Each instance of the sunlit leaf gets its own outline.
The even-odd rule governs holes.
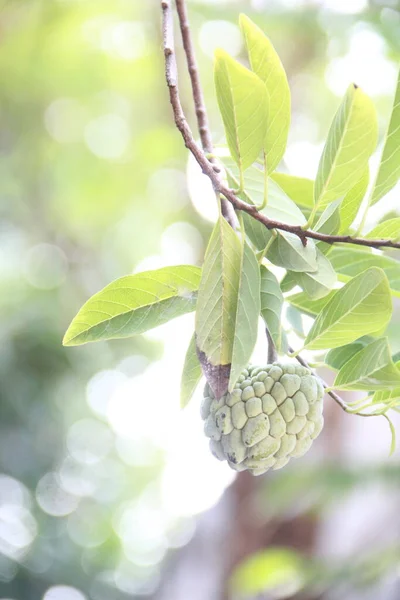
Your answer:
[[[308,272],[298,273],[294,276],[297,282],[302,288],[311,298],[316,299],[326,296],[334,287],[337,281],[336,273],[330,262],[317,247],[317,254],[316,258],[317,262],[317,271],[313,272]]]
[[[268,204],[261,212],[269,218],[290,225],[302,225],[306,223],[306,219],[299,208],[273,179],[269,177],[268,182]],[[264,197],[264,172],[255,166],[253,166],[247,170],[245,177],[245,191],[238,196],[246,202],[257,205],[261,205]],[[223,158],[223,162],[227,169],[227,173],[229,184],[233,187],[238,187],[239,181],[239,172],[231,160]]]
[[[313,317],[320,313],[326,304],[332,299],[336,292],[332,290],[328,295],[322,298],[316,299],[311,299],[306,293],[302,292],[286,297],[285,300],[289,302],[293,306],[303,313],[309,316]]]
[[[341,221],[339,233],[343,233],[347,232],[357,215],[368,187],[369,181],[369,169],[367,165],[359,180],[345,195],[340,206],[340,221]]]
[[[223,395],[248,362],[256,340],[257,326],[260,304],[260,277],[258,264],[254,254],[249,247],[241,242],[233,230],[221,216],[217,222],[211,235],[206,254],[198,297],[196,316],[196,338],[200,361],[205,375],[217,397]]]
[[[392,218],[394,219],[389,219],[380,223],[364,236],[367,238],[372,239],[390,239],[394,241],[400,240],[400,218]]]
[[[305,341],[305,347],[316,350],[321,349],[338,347],[356,340],[363,335],[374,334],[381,331],[389,322],[392,312],[392,303],[389,285],[386,275],[380,268],[370,268],[352,279],[342,288],[336,292],[317,317]]]
[[[390,390],[379,390],[374,393],[371,401],[375,404],[391,404],[397,400],[399,401],[399,402],[394,405],[400,405],[400,385]],[[394,361],[396,367],[400,372],[400,361]]]
[[[233,594],[237,594],[241,597],[254,597],[266,592],[272,591],[282,597],[287,597],[287,591],[292,595],[302,587],[306,573],[306,567],[301,556],[292,550],[281,548],[270,548],[252,555],[241,563],[235,570],[231,579],[231,587]]]
[[[240,22],[246,45],[252,70],[256,73],[265,84],[267,91],[267,110],[268,114],[267,129],[264,143],[264,147],[267,157],[267,173],[272,173],[282,158],[285,151],[291,116],[291,107],[290,92],[286,74],[278,55],[270,41],[259,28],[245,15],[240,15]]]
[[[185,358],[181,381],[181,388],[180,403],[182,409],[189,403],[202,377],[202,369],[197,355],[195,335],[193,335],[190,342]]]
[[[340,229],[340,201],[336,201],[327,206],[319,218],[313,229],[318,232],[328,235],[336,235]],[[324,254],[330,253],[333,245],[318,241],[316,244],[318,249]]]
[[[341,369],[355,354],[373,340],[373,338],[369,336],[365,336],[354,342],[346,345],[331,349],[325,356],[324,363],[334,369],[337,370]]]
[[[281,317],[283,302],[283,295],[281,291],[279,283],[275,276],[264,266],[260,266],[261,278],[261,314],[265,322],[276,348],[278,352],[282,350],[282,317]]]
[[[197,267],[184,265],[159,269],[131,275],[118,279],[90,298],[83,306],[73,320],[66,333],[63,342],[67,346],[78,345],[90,342],[127,337],[144,332],[160,325],[178,316],[194,310],[201,274],[201,269]]]
[[[396,184],[399,180],[400,176],[400,72],[399,70],[397,87],[391,116],[386,136],[384,147],[378,172],[371,196],[371,205],[375,204],[378,200],[388,193]]]
[[[270,176],[281,188],[291,200],[301,207],[309,208],[309,209],[313,208],[314,202],[314,181],[309,179],[278,172],[274,172]]]
[[[372,102],[359,87],[351,84],[333,120],[319,165],[315,185],[315,205],[324,206],[346,194],[360,179],[376,146],[377,140],[377,121],[376,112]]]
[[[392,389],[400,386],[400,371],[397,369],[392,361],[390,350],[386,338],[382,338],[374,341],[360,350],[344,364],[337,375],[333,385],[335,388],[345,390],[369,390]]]
[[[373,253],[365,250],[352,247],[335,247],[329,255],[329,258],[334,268],[342,281],[346,281],[351,277],[356,275],[371,267],[378,267],[384,270],[389,281],[390,286],[393,295],[400,296],[400,263],[395,259],[385,255]]]
[[[318,267],[317,262],[317,257],[316,248],[313,240],[309,239],[307,245],[303,246],[302,242],[299,237],[293,234],[279,230],[268,251],[268,259],[274,264],[292,271],[302,272],[305,271],[316,271]]]
[[[266,133],[267,119],[267,91],[265,85],[257,76],[235,60],[223,50],[217,50],[215,60],[215,80],[217,99],[224,125],[228,146],[232,157],[241,170],[247,169],[258,157],[262,149]]]

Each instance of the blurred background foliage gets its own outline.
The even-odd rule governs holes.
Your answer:
[[[70,349],[60,346],[64,331],[83,301],[110,281],[130,272],[176,263],[200,264],[215,208],[208,187],[191,163],[173,125],[164,82],[159,7],[157,0],[1,0],[0,5],[0,315],[0,597],[15,600],[122,600],[146,597],[162,600],[245,598],[399,599],[400,591],[399,454],[388,460],[389,433],[382,421],[345,416],[327,402],[327,426],[312,455],[260,480],[234,474],[210,457],[197,415],[198,398],[180,415],[179,408],[179,378],[185,347],[191,335],[192,315],[137,338]],[[356,81],[375,101],[383,134],[391,107],[400,50],[399,0],[191,0],[189,7],[208,108],[216,141],[223,137],[213,89],[212,56],[217,44],[242,59],[243,48],[237,23],[238,12],[246,12],[272,39],[288,72],[293,98],[293,124],[284,166],[295,174],[313,177],[331,118],[350,81]],[[372,211],[371,220],[399,210],[398,188]],[[185,108],[194,123],[187,78],[180,77]],[[400,325],[395,323],[390,333],[398,348]]]

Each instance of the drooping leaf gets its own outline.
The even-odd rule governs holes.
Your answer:
[[[296,204],[289,198],[281,188],[273,179],[268,178],[268,204],[261,212],[271,219],[291,225],[302,225],[307,222],[303,214]],[[257,205],[261,205],[264,197],[264,172],[255,166],[251,166],[246,173],[245,178],[245,191],[238,196],[246,202]],[[228,159],[224,158],[223,162],[227,169],[227,173],[229,185],[233,187],[238,187],[239,181],[239,173],[233,162]]]
[[[305,581],[307,567],[301,556],[292,550],[284,548],[274,548],[272,547],[254,554],[242,562],[235,570],[230,583],[233,596],[245,597],[246,598],[258,596],[273,591],[275,596],[278,592],[280,597],[284,597],[282,593],[289,589],[300,589]]]
[[[309,239],[307,245],[303,246],[302,242],[299,237],[294,234],[279,230],[275,239],[270,246],[268,253],[268,257],[271,262],[276,265],[287,269],[291,271],[303,272],[304,271],[316,271],[318,267],[317,262],[317,257],[316,248],[313,240]]]
[[[202,377],[202,369],[197,355],[195,335],[193,335],[190,341],[186,354],[182,373],[180,401],[181,408],[184,408],[189,403]]]
[[[314,181],[306,178],[300,177],[278,172],[274,172],[269,176],[274,180],[290,199],[294,201],[298,206],[310,209],[313,208],[314,202]]]
[[[258,322],[258,316],[260,313],[260,271],[258,262],[251,248],[244,241],[242,253],[242,260],[239,280],[238,301],[234,334],[234,340],[232,354],[232,363],[229,384],[229,391],[232,390],[243,369],[247,366],[257,340]]]
[[[286,74],[278,55],[270,41],[259,28],[249,18],[242,14],[239,18],[247,49],[252,70],[256,73],[265,84],[267,92],[267,110],[268,114],[267,129],[264,143],[264,147],[267,157],[267,173],[272,173],[281,160],[285,151],[290,123],[291,107],[290,92]]]
[[[359,180],[345,195],[340,206],[340,219],[341,223],[339,232],[343,233],[347,232],[357,215],[368,187],[369,181],[369,169],[367,165]]]
[[[341,369],[357,352],[363,348],[369,343],[373,341],[373,338],[369,336],[365,336],[355,342],[338,347],[330,350],[326,355],[324,359],[324,363],[334,369],[337,370]]]
[[[373,404],[391,404],[397,400],[399,401],[394,405],[398,406],[400,403],[400,386],[397,387],[390,390],[379,390],[374,392],[372,399]],[[392,356],[393,363],[394,361],[396,367],[400,372],[400,361],[395,361]]]
[[[303,324],[301,312],[296,308],[292,305],[288,305],[286,311],[286,317],[297,336],[304,339],[306,337]]]
[[[394,241],[400,240],[400,218],[393,218],[386,221],[381,222],[365,235],[366,238],[373,239],[390,239]]]
[[[377,121],[375,109],[371,101],[359,87],[351,84],[333,120],[319,165],[315,185],[315,204],[322,207],[335,200],[339,199],[351,189],[361,177],[376,146],[377,140]]]
[[[334,388],[345,390],[364,390],[368,391],[372,390],[393,389],[400,386],[400,372],[395,366],[392,360],[387,338],[380,338],[369,344],[358,352],[347,362],[342,367],[336,377],[334,384]]]
[[[388,128],[377,177],[374,185],[371,197],[371,205],[376,203],[394,187],[399,180],[400,176],[400,72],[399,70],[397,86],[392,112]]]
[[[255,343],[259,308],[259,270],[256,258],[248,246],[242,243],[227,222],[220,216],[211,235],[206,253],[201,281],[199,289],[196,316],[196,340],[198,353],[204,374],[217,397],[222,396],[227,390],[233,377],[238,376],[237,371],[242,369],[248,361]]]
[[[336,201],[327,206],[323,213],[322,213],[313,229],[318,232],[328,235],[336,235],[340,229],[340,201]],[[324,254],[328,254],[332,250],[332,245],[320,241],[316,243],[318,249]]]
[[[232,157],[238,166],[240,170],[245,170],[258,158],[263,146],[266,132],[267,120],[267,93],[265,85],[257,76],[235,60],[223,50],[217,50],[215,60],[215,84],[218,103],[224,125],[228,146]]]
[[[301,312],[309,316],[313,317],[320,313],[326,304],[332,299],[336,292],[333,290],[326,296],[322,298],[318,299],[311,299],[306,293],[302,292],[289,296],[285,298],[290,304],[296,308]]]
[[[194,266],[184,265],[163,268],[127,276],[118,279],[93,296],[85,303],[71,323],[64,337],[63,344],[69,346],[104,340],[127,337],[144,332],[160,325],[172,319],[195,309],[196,298],[201,276],[201,269]]]
[[[317,247],[317,254],[316,258],[317,262],[317,271],[313,272],[309,272],[297,273],[295,276],[300,287],[313,299],[318,299],[328,295],[335,285],[337,281],[336,273],[328,259]]]
[[[389,281],[390,286],[393,295],[400,296],[400,263],[393,258],[380,254],[373,253],[366,250],[349,247],[335,247],[329,255],[329,258],[340,279],[345,281],[371,267],[378,267],[384,270]]]
[[[280,288],[281,286],[282,293],[286,293],[292,290],[297,284],[294,273],[290,271],[287,271],[280,283]]]
[[[257,250],[263,250],[268,243],[272,235],[271,231],[266,228],[263,224],[256,220],[251,216],[243,212],[243,220],[246,234],[250,240]]]
[[[392,312],[392,304],[389,285],[386,275],[380,268],[370,268],[352,279],[342,288],[336,291],[333,296],[318,315],[305,341],[305,347],[312,350],[338,347],[356,340],[363,335],[374,334],[381,331],[389,322]]]
[[[273,341],[278,352],[282,350],[282,330],[281,317],[283,302],[283,295],[281,291],[279,283],[274,274],[263,265],[260,267],[261,279],[261,313]]]

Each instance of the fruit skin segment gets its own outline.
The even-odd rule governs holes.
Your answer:
[[[307,368],[300,365],[275,363],[264,366],[250,366],[242,372],[233,390],[217,400],[208,384],[204,387],[204,395],[200,411],[206,436],[210,438],[210,448],[212,453],[218,460],[227,461],[230,467],[237,471],[247,470],[254,475],[260,475],[271,469],[276,470],[286,465],[291,458],[297,458],[304,455],[323,428],[323,400],[324,390],[321,381]]]

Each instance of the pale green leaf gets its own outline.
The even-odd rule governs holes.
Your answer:
[[[376,146],[377,140],[377,121],[376,112],[372,102],[359,87],[351,84],[333,120],[319,165],[315,185],[315,205],[324,206],[340,198],[350,190],[361,177]]]
[[[289,302],[293,306],[303,313],[309,316],[313,317],[320,313],[321,311],[326,305],[332,299],[336,292],[332,290],[328,295],[322,298],[316,299],[311,299],[306,293],[302,292],[286,297],[285,300]]]
[[[247,366],[257,340],[258,322],[258,316],[260,313],[260,271],[258,262],[252,249],[245,242],[243,245],[242,262],[240,270],[240,274],[236,318],[234,328],[234,340],[232,354],[232,363],[229,382],[229,391],[232,390],[243,369]]]
[[[202,377],[202,369],[197,355],[195,334],[191,339],[186,353],[181,380],[181,386],[180,403],[182,409],[189,403]]]
[[[280,286],[283,293],[286,293],[292,290],[297,284],[294,273],[290,271],[287,271],[280,283]]]
[[[392,218],[394,219],[389,219],[380,223],[375,227],[371,231],[365,235],[366,238],[373,239],[390,239],[394,241],[400,240],[400,218]]]
[[[306,272],[296,274],[297,283],[311,298],[318,299],[327,295],[334,287],[337,281],[336,273],[330,262],[317,247],[317,254],[316,258],[317,262],[317,271],[308,273]]]
[[[318,267],[317,262],[317,258],[316,247],[313,240],[309,239],[306,246],[303,246],[302,242],[298,236],[284,231],[278,231],[275,239],[272,243],[268,251],[268,259],[274,264],[292,271],[302,272],[307,271],[316,271]]]
[[[247,558],[235,569],[230,582],[233,597],[255,598],[253,597],[267,594],[269,591],[274,592],[274,598],[279,592],[279,597],[287,596],[286,591],[294,586],[294,589],[299,590],[304,582],[306,575],[306,565],[302,558],[299,554],[292,550],[284,548],[275,548],[271,547],[254,554]]]
[[[390,390],[380,390],[374,392],[372,399],[373,404],[391,404],[398,400],[400,404],[400,386],[398,386]],[[400,361],[394,361],[397,369],[400,370]],[[391,360],[394,360],[393,356]],[[398,405],[397,401],[395,405]]]
[[[263,250],[266,246],[270,239],[272,235],[271,231],[264,226],[263,224],[256,220],[250,215],[244,212],[242,213],[243,219],[246,234],[250,240],[257,250]]]
[[[265,85],[257,76],[235,60],[222,50],[217,50],[215,61],[215,80],[217,99],[224,125],[228,146],[232,157],[241,170],[247,169],[258,157],[263,147],[266,132],[267,120],[267,93]]]
[[[282,348],[282,317],[281,317],[283,302],[283,295],[281,291],[279,283],[274,274],[269,271],[265,266],[260,266],[261,280],[261,313],[278,353]]]
[[[347,232],[357,215],[368,187],[369,181],[369,169],[367,164],[359,180],[345,195],[340,206],[340,219],[341,223],[339,233],[343,233]]]
[[[395,366],[392,360],[388,343],[386,338],[382,338],[374,341],[360,350],[342,366],[334,382],[333,387],[344,390],[364,390],[368,391],[372,390],[391,389],[400,386],[400,372]]]
[[[268,114],[267,129],[264,144],[264,149],[267,156],[267,173],[272,173],[283,157],[286,147],[291,115],[291,105],[290,92],[286,74],[278,55],[270,41],[259,28],[245,15],[240,15],[240,22],[246,45],[252,70],[256,73],[265,84],[267,92],[267,110]]]
[[[342,346],[332,349],[325,355],[324,363],[330,367],[336,370],[340,369],[360,350],[374,339],[370,336],[365,336],[355,342]]]
[[[393,258],[382,254],[378,254],[364,250],[351,247],[335,247],[329,255],[329,258],[333,267],[339,275],[339,279],[345,281],[371,267],[378,267],[384,270],[389,282],[393,295],[400,296],[400,263]]]
[[[196,339],[203,371],[216,395],[221,396],[226,392],[231,377],[238,376],[239,364],[243,368],[249,359],[255,343],[259,308],[259,271],[258,264],[250,248],[242,243],[227,222],[220,216],[214,228],[207,248],[198,296],[196,315]]]
[[[340,201],[336,201],[327,206],[323,213],[322,213],[313,229],[318,232],[328,235],[336,235],[340,228]],[[332,250],[332,245],[320,241],[315,244],[324,255],[328,253]]]
[[[399,70],[397,86],[392,112],[388,128],[380,164],[377,176],[371,196],[371,205],[375,204],[394,187],[399,180],[400,176],[400,72]]]
[[[122,277],[113,282],[92,297],[85,303],[71,323],[64,337],[63,344],[69,346],[104,340],[127,337],[144,332],[160,325],[172,319],[195,309],[197,291],[200,283],[201,269],[197,267],[184,265],[159,269]]]
[[[278,172],[274,172],[270,176],[280,187],[285,192],[288,197],[301,207],[312,209],[314,204],[314,181],[306,178],[300,177]]]
[[[303,324],[302,315],[300,311],[292,305],[288,305],[286,312],[286,317],[289,322],[291,326],[293,331],[295,332],[297,336],[303,339],[306,337]]]
[[[290,225],[302,225],[307,222],[303,214],[296,204],[292,201],[275,181],[270,178],[268,180],[268,204],[261,212],[269,218]],[[245,174],[245,191],[238,195],[241,199],[250,204],[261,205],[264,198],[264,172],[255,166],[251,166]],[[238,187],[239,183],[239,173],[233,162],[228,159],[224,158],[223,162],[227,170],[228,181],[231,187]]]
[[[388,323],[392,314],[392,303],[389,285],[386,275],[380,268],[370,268],[352,279],[342,288],[336,291],[317,317],[305,341],[305,347],[315,350],[338,347],[356,340],[363,335],[374,334],[381,331]]]

